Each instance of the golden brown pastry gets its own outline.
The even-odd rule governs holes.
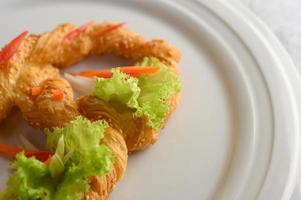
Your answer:
[[[143,149],[156,142],[159,136],[160,130],[153,129],[147,126],[147,119],[144,117],[134,117],[130,109],[123,106],[115,106],[102,100],[90,95],[82,97],[77,100],[78,104],[79,110],[83,115],[90,119],[94,120],[98,120],[103,119],[109,122],[111,126],[117,129],[122,131],[124,137],[129,151],[131,152]],[[178,100],[179,96],[177,95],[168,100],[169,106],[169,110],[168,117],[176,107]]]
[[[101,55],[110,53],[130,59],[137,64],[145,57],[154,57],[170,67],[176,73],[180,55],[178,50],[163,40],[154,40],[148,41],[125,27],[119,27],[111,31],[106,31],[117,24],[106,22],[101,24],[93,24],[80,31],[72,40],[65,42],[66,36],[79,30],[74,24],[68,23],[60,25],[51,31],[40,35],[31,35],[23,40],[15,54],[0,68],[0,121],[5,118],[13,106],[17,106],[22,112],[24,117],[32,126],[42,128],[64,127],[71,121],[82,114],[92,121],[103,119],[109,122],[110,126],[105,133],[105,137],[101,142],[109,147],[115,157],[113,170],[105,176],[92,178],[91,191],[85,194],[84,199],[106,199],[124,173],[127,161],[127,152],[143,149],[156,141],[161,128],[153,128],[148,125],[148,118],[144,116],[135,117],[131,108],[123,106],[117,106],[111,102],[107,102],[90,95],[86,96],[74,101],[73,91],[68,81],[61,77],[58,68],[67,67],[81,60],[90,55]],[[165,121],[175,108],[178,102],[179,94],[177,93],[167,99],[168,110]]]
[[[102,24],[96,24],[89,27],[70,43],[66,44],[63,41],[65,36],[76,29],[75,25],[69,23],[60,25],[50,32],[39,35],[30,36],[23,41],[17,53],[8,61],[0,72],[1,79],[0,93],[5,94],[3,100],[0,101],[0,120],[4,118],[12,106],[17,105],[22,111],[25,118],[31,125],[42,128],[53,126],[54,122],[61,126],[66,122],[70,121],[70,117],[77,115],[76,105],[74,104],[72,91],[68,83],[61,78],[58,71],[54,67],[65,67],[75,63],[81,60],[88,55],[95,54],[101,55],[107,53],[111,53],[129,58],[136,62],[147,56],[152,56],[156,57],[176,70],[176,65],[179,60],[180,55],[177,49],[162,40],[155,40],[147,41],[140,36],[126,28],[121,27],[102,36],[98,36],[93,33],[115,24],[107,22]],[[125,132],[135,139],[127,142],[131,151],[137,150],[145,148],[149,144],[154,143],[157,138],[158,132],[148,128],[145,124],[143,119],[138,119],[136,125],[141,127],[140,131],[131,131],[135,128]],[[63,90],[66,98],[62,101],[58,102],[51,100],[51,94],[52,90],[57,88]],[[35,97],[30,94],[33,87],[41,87],[43,92]],[[169,100],[173,103],[170,109],[170,113],[174,108],[179,97],[175,96]],[[135,133],[140,132],[140,136]]]

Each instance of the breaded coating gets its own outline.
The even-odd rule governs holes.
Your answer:
[[[124,27],[121,27],[116,30],[101,36],[95,35],[95,32],[109,26],[115,25],[109,21],[101,24],[97,24],[87,29],[69,44],[65,44],[62,42],[67,33],[77,28],[75,25],[69,23],[60,25],[50,32],[41,35],[39,40],[32,53],[31,62],[41,64],[50,63],[58,67],[66,67],[79,61],[88,55],[94,54],[101,55],[109,53],[131,59],[136,62],[147,56],[151,56],[159,58],[163,62],[168,65],[176,66],[180,58],[180,53],[175,47],[162,40],[155,40],[147,41],[136,33]]]
[[[86,200],[106,200],[114,188],[116,184],[124,174],[126,168],[128,155],[127,154],[127,150],[126,145],[122,136],[118,130],[111,128],[106,128],[105,136],[101,142],[110,148],[112,152],[115,157],[114,164],[112,171],[108,174],[104,176],[100,177],[92,177],[91,184],[91,188],[90,192],[85,195],[83,199]]]
[[[158,132],[148,127],[146,124],[147,119],[141,117],[137,118],[133,116],[133,110],[122,105],[114,105],[110,103],[105,102],[97,97],[91,96],[86,96],[78,99],[78,103],[79,111],[85,116],[90,119],[95,120],[99,120],[103,119],[107,121],[111,126],[119,130],[122,130],[123,136],[126,142],[127,147],[130,152],[143,149],[149,145],[154,143],[157,140]]]
[[[18,51],[17,51],[13,57],[9,59],[7,63],[1,68],[0,69],[0,121],[7,117],[8,114],[11,109],[15,104],[14,105],[15,94],[15,90],[16,84],[21,73],[23,68],[23,65],[26,64],[28,58],[32,50],[35,45],[38,38],[34,36],[33,36],[26,38],[21,44]]]
[[[96,97],[92,96],[84,96],[77,100],[80,113],[91,120],[105,120],[113,127],[119,130],[121,129],[126,142],[129,153],[130,152],[141,150],[156,142],[159,136],[160,130],[155,130],[147,126],[147,119],[144,117],[133,117],[133,110],[122,105],[118,105],[106,102]],[[174,109],[175,109],[178,102],[179,96],[177,95],[169,99],[168,103],[169,105],[169,110],[165,123]]]
[[[72,113],[72,108],[70,106],[73,96],[68,94],[62,103],[51,100],[50,90],[54,88],[49,88],[44,83],[48,79],[61,80],[60,83],[64,82],[54,67],[67,67],[83,59],[87,56],[93,54],[100,55],[110,53],[132,59],[135,63],[147,56],[158,57],[161,61],[175,68],[180,58],[180,54],[178,50],[163,40],[155,40],[147,41],[137,34],[127,28],[121,27],[102,36],[95,35],[96,32],[114,24],[111,22],[106,22],[101,24],[96,24],[90,27],[78,36],[69,44],[63,43],[64,37],[70,32],[77,28],[74,24],[68,23],[57,26],[54,30],[40,35],[31,35],[23,41],[18,51],[0,71],[0,94],[2,94],[0,101],[0,120],[5,118],[11,107],[17,105],[22,111],[26,120],[31,124],[41,128],[53,126],[52,120],[56,120],[60,121],[65,118],[63,115],[68,115]],[[41,87],[48,90],[43,91],[43,95],[33,98],[30,94],[31,87]],[[72,92],[67,81],[62,88],[66,94]],[[59,112],[63,113],[56,118],[54,114]],[[60,125],[61,127],[65,123],[64,119]],[[64,108],[66,108],[66,112],[61,112]],[[65,121],[69,121],[67,116]]]

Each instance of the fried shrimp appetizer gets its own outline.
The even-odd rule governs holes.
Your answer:
[[[124,27],[124,23],[105,22],[100,24],[90,22],[78,27],[70,23],[60,25],[51,31],[38,35],[27,35],[27,31],[22,33],[4,47],[0,53],[0,121],[6,118],[12,107],[16,106],[20,109],[25,120],[32,126],[43,130],[47,137],[46,152],[29,151],[0,144],[0,152],[16,157],[12,167],[16,170],[9,179],[7,189],[4,193],[5,198],[25,200],[38,199],[87,199],[106,200],[116,184],[124,174],[127,162],[128,152],[141,150],[154,143],[157,139],[168,118],[177,106],[180,92],[180,83],[177,67],[180,57],[179,51],[173,46],[162,40],[147,40],[130,30]],[[77,73],[72,73],[61,76],[60,69],[78,62],[90,55],[102,55],[112,54],[133,60],[133,66],[118,66],[112,69],[98,70],[87,70]],[[74,100],[73,89],[81,96]]]

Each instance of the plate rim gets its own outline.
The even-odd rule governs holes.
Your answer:
[[[300,122],[299,122],[301,109],[297,102],[301,97],[300,93],[301,87],[301,81],[299,73],[291,58],[276,36],[274,34],[265,24],[238,1],[216,1],[192,0],[203,4],[226,22],[250,49],[250,50],[257,59],[263,55],[254,48],[249,46],[250,42],[262,42],[257,44],[262,46],[261,47],[271,55],[277,65],[276,67],[283,72],[283,76],[287,83],[287,87],[291,95],[290,99],[295,112],[294,115],[294,119],[295,131],[289,135],[290,139],[283,137],[275,137],[272,158],[268,172],[259,195],[258,194],[258,199],[269,199],[272,197],[281,197],[281,199],[289,199],[292,195],[297,179],[296,175],[299,170],[300,138],[299,134],[300,126]],[[287,154],[277,155],[274,154],[280,149],[287,151],[291,156],[287,158],[283,156]],[[289,162],[290,164],[287,169],[279,168],[279,161],[284,162]],[[257,38],[257,41],[250,37],[248,38],[243,35],[247,30]],[[275,183],[282,182],[286,180],[284,187],[278,186],[278,188],[275,187]],[[287,142],[278,141],[283,139]],[[241,26],[234,26],[239,24]],[[280,177],[279,174],[283,174]]]

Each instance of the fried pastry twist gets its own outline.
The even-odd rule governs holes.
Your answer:
[[[157,140],[159,134],[159,130],[154,130],[146,125],[147,119],[142,117],[134,119],[129,113],[128,108],[120,110],[111,105],[91,96],[82,97],[74,102],[72,88],[68,82],[60,76],[59,68],[67,67],[81,60],[90,55],[114,54],[120,56],[131,59],[135,63],[139,62],[143,57],[150,56],[157,58],[175,70],[180,58],[180,54],[178,50],[163,40],[154,40],[148,41],[137,34],[126,28],[121,27],[113,31],[100,36],[94,33],[98,31],[114,25],[111,21],[106,23],[96,24],[91,26],[78,35],[73,41],[67,44],[62,41],[66,35],[77,28],[74,24],[68,23],[57,26],[54,30],[40,35],[31,35],[24,39],[15,55],[12,56],[0,70],[0,121],[6,117],[13,106],[19,107],[22,112],[24,117],[32,126],[40,128],[63,127],[76,117],[81,114],[92,120],[104,119],[108,121],[111,127],[106,130],[105,137],[101,142],[107,145],[112,151],[116,158],[113,169],[110,173],[102,177],[93,177],[91,183],[91,191],[85,195],[84,199],[97,199],[102,200],[107,199],[114,186],[124,173],[127,161],[127,152],[143,149]],[[169,99],[169,115],[175,108],[178,101],[178,94]],[[64,94],[64,98],[59,101],[54,100],[52,94],[56,90],[61,90]],[[40,92],[34,96],[31,89],[38,86]]]

